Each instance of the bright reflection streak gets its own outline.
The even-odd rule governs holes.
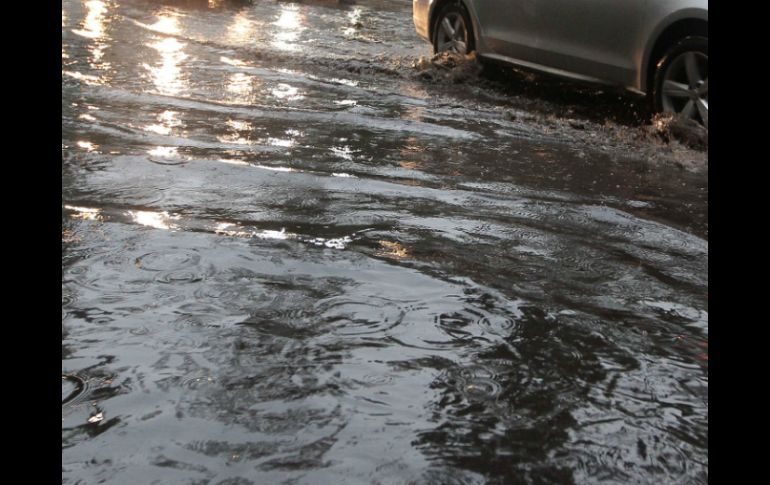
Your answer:
[[[229,119],[226,124],[235,132],[224,135],[218,136],[218,140],[223,142],[247,145],[252,144],[252,141],[241,136],[239,132],[250,132],[253,130],[253,126],[248,122]]]
[[[62,74],[73,78],[81,81],[88,85],[95,85],[102,84],[102,80],[96,76],[83,74],[78,72],[70,71],[62,71]]]
[[[247,166],[255,168],[277,172],[297,172],[299,170],[288,167],[275,167],[267,166],[256,164],[252,164],[244,161],[231,159],[219,159],[218,162],[232,165],[243,166]]]
[[[281,13],[279,17],[273,24],[280,30],[274,34],[274,39],[271,44],[277,49],[288,51],[298,50],[299,47],[295,43],[302,31],[307,28],[301,24],[301,18],[299,8],[295,5],[281,5]]]
[[[378,253],[379,255],[396,259],[403,259],[409,257],[409,249],[397,242],[388,241],[384,240],[380,240],[379,243],[382,248]]]
[[[173,158],[178,156],[178,147],[158,146],[153,149],[148,151],[148,154],[151,156],[165,158]]]
[[[252,96],[253,87],[252,86],[253,77],[243,73],[233,73],[230,77],[226,88],[228,92],[233,94],[231,101],[243,103],[249,102]]]
[[[94,151],[97,147],[98,146],[92,143],[93,142],[83,141],[78,141],[77,144],[80,148],[86,149],[88,151]]]
[[[254,129],[251,123],[245,121],[233,120],[231,119],[226,122],[226,124],[235,130],[240,131],[250,131]]]
[[[162,125],[156,124],[152,124],[144,127],[143,130],[153,132],[162,135],[166,135],[170,134],[171,130],[170,128]]]
[[[269,230],[257,231],[241,231],[237,225],[230,223],[220,223],[215,228],[215,233],[223,235],[241,237],[254,237],[262,239],[275,239],[282,240],[293,239],[297,237],[297,235],[292,233],[287,233],[284,228],[280,231]]]
[[[287,84],[281,83],[275,88],[271,89],[271,94],[277,98],[289,101],[304,99],[304,95],[299,93],[299,89]]]
[[[157,116],[158,123],[147,125],[143,127],[144,130],[162,135],[168,135],[172,132],[173,128],[177,127],[181,125],[181,121],[177,119],[178,114],[176,111],[166,110]]]
[[[249,166],[251,165],[247,162],[241,161],[242,160],[222,159],[217,160],[222,163],[230,164],[231,165],[245,166]]]
[[[346,160],[352,161],[354,153],[349,146],[344,146],[340,147],[332,147],[331,150],[335,155]]]
[[[159,66],[143,65],[151,74],[154,83],[160,94],[169,95],[178,94],[185,86],[180,65],[188,57],[183,51],[186,44],[173,37],[169,37],[162,40],[147,44],[160,53],[161,61]],[[177,17],[166,14],[161,16],[155,24],[149,27],[163,33],[175,33],[179,31]]]
[[[107,44],[105,41],[107,39],[106,28],[108,22],[107,11],[107,3],[100,0],[91,0],[84,3],[87,11],[86,16],[81,25],[82,29],[74,29],[71,31],[75,34],[92,40],[87,47],[89,54],[89,64],[92,69],[106,71],[111,65],[102,61]],[[97,76],[90,76],[84,75],[78,79],[82,79],[91,84],[100,84],[104,82]],[[63,51],[63,59],[68,57]],[[63,11],[63,23],[65,18]]]
[[[102,220],[101,209],[95,208],[80,207],[76,206],[65,205],[65,208],[76,213],[71,215],[72,219],[89,220]]]
[[[132,218],[134,222],[141,225],[158,229],[163,229],[170,230],[178,227],[170,222],[173,218],[178,220],[179,216],[171,216],[166,212],[134,211],[128,211],[127,214]]]
[[[229,57],[222,56],[221,58],[220,56],[220,61],[226,64],[234,66],[245,66],[248,65],[244,62],[236,59],[228,58]]]
[[[181,78],[181,71],[179,64],[187,58],[187,55],[182,52],[183,46],[187,45],[174,38],[168,38],[161,41],[150,44],[150,46],[157,50],[161,56],[161,65],[156,68],[145,64],[145,68],[149,70],[153,78],[155,84],[161,94],[172,95],[179,93],[183,89],[184,84]]]
[[[158,20],[154,24],[146,26],[149,29],[160,33],[167,34],[176,34],[179,32],[178,21],[174,13],[169,12],[160,15]]]
[[[411,170],[419,170],[423,167],[422,166],[419,162],[413,161],[402,161],[398,164],[402,167]]]
[[[286,147],[290,147],[294,146],[296,142],[292,139],[270,138],[268,138],[267,141],[268,144],[273,146]]]
[[[233,23],[228,26],[227,33],[227,40],[233,43],[246,43],[250,44],[254,41],[255,33],[255,23],[247,17],[245,13],[241,12],[234,17]]]
[[[362,11],[360,7],[356,7],[348,13],[349,23],[350,21],[350,26],[345,29],[344,33],[346,37],[353,36],[358,28],[362,26],[359,20]]]
[[[261,165],[253,165],[253,167],[266,170],[280,172],[297,172],[297,170],[289,167],[273,167]]]
[[[220,223],[215,226],[214,231],[216,234],[234,237],[238,237],[285,240],[293,239],[302,242],[334,249],[345,249],[352,240],[350,236],[329,239],[318,237],[308,237],[293,233],[287,233],[284,228],[279,231],[272,230],[252,231],[246,231],[236,224],[230,223]]]
[[[73,30],[74,33],[83,37],[94,39],[100,38],[104,35],[106,6],[105,2],[98,0],[91,0],[84,3],[87,10],[86,18],[83,22],[83,29]],[[64,21],[64,12],[63,14],[63,23]]]

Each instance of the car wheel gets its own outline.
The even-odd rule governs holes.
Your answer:
[[[670,48],[656,66],[653,96],[653,107],[656,112],[663,112],[674,113],[699,122],[708,128],[708,39],[704,37],[688,37]]]
[[[458,2],[453,2],[447,4],[442,7],[437,16],[433,28],[433,45],[434,53],[447,52],[451,52],[461,54],[469,54],[475,49],[472,25],[470,18],[464,6]]]

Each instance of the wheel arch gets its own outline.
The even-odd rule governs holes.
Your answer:
[[[641,66],[638,84],[641,90],[648,93],[654,84],[655,67],[667,50],[680,41],[687,37],[694,36],[700,36],[708,38],[708,12],[698,9],[686,9],[670,15],[657,26],[646,47]]]
[[[431,4],[429,16],[428,31],[428,37],[431,43],[433,42],[434,32],[434,26],[436,18],[442,7],[448,4],[457,4],[462,6],[466,11],[470,17],[474,40],[475,50],[478,51],[480,44],[479,30],[478,25],[479,25],[476,14],[470,3],[464,0],[434,0]]]

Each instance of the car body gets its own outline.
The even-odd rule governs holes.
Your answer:
[[[450,40],[445,31],[452,32],[451,28],[439,23],[437,17],[448,11],[468,14],[454,14],[469,21],[467,43],[457,42],[454,51],[475,51],[480,58],[501,61],[575,79],[623,86],[635,92],[649,94],[659,111],[681,111],[671,105],[671,101],[681,101],[678,106],[683,109],[687,101],[692,99],[694,104],[687,105],[687,111],[707,126],[707,74],[708,2],[704,0],[413,0],[413,18],[418,35],[434,44],[434,52],[442,50],[439,34]],[[668,59],[673,66],[659,81],[656,77],[666,56],[673,53],[681,59]],[[696,47],[674,49],[677,44],[691,37],[700,39]],[[666,107],[665,85],[672,96]],[[697,75],[692,67],[697,62]]]

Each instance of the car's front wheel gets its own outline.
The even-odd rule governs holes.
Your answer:
[[[452,2],[443,6],[436,17],[433,28],[433,42],[434,53],[449,52],[461,54],[469,54],[475,49],[471,20],[466,10],[462,4],[458,2]]]
[[[700,122],[708,129],[708,39],[704,37],[688,37],[670,48],[656,66],[653,95],[653,106],[656,112],[673,113]]]

